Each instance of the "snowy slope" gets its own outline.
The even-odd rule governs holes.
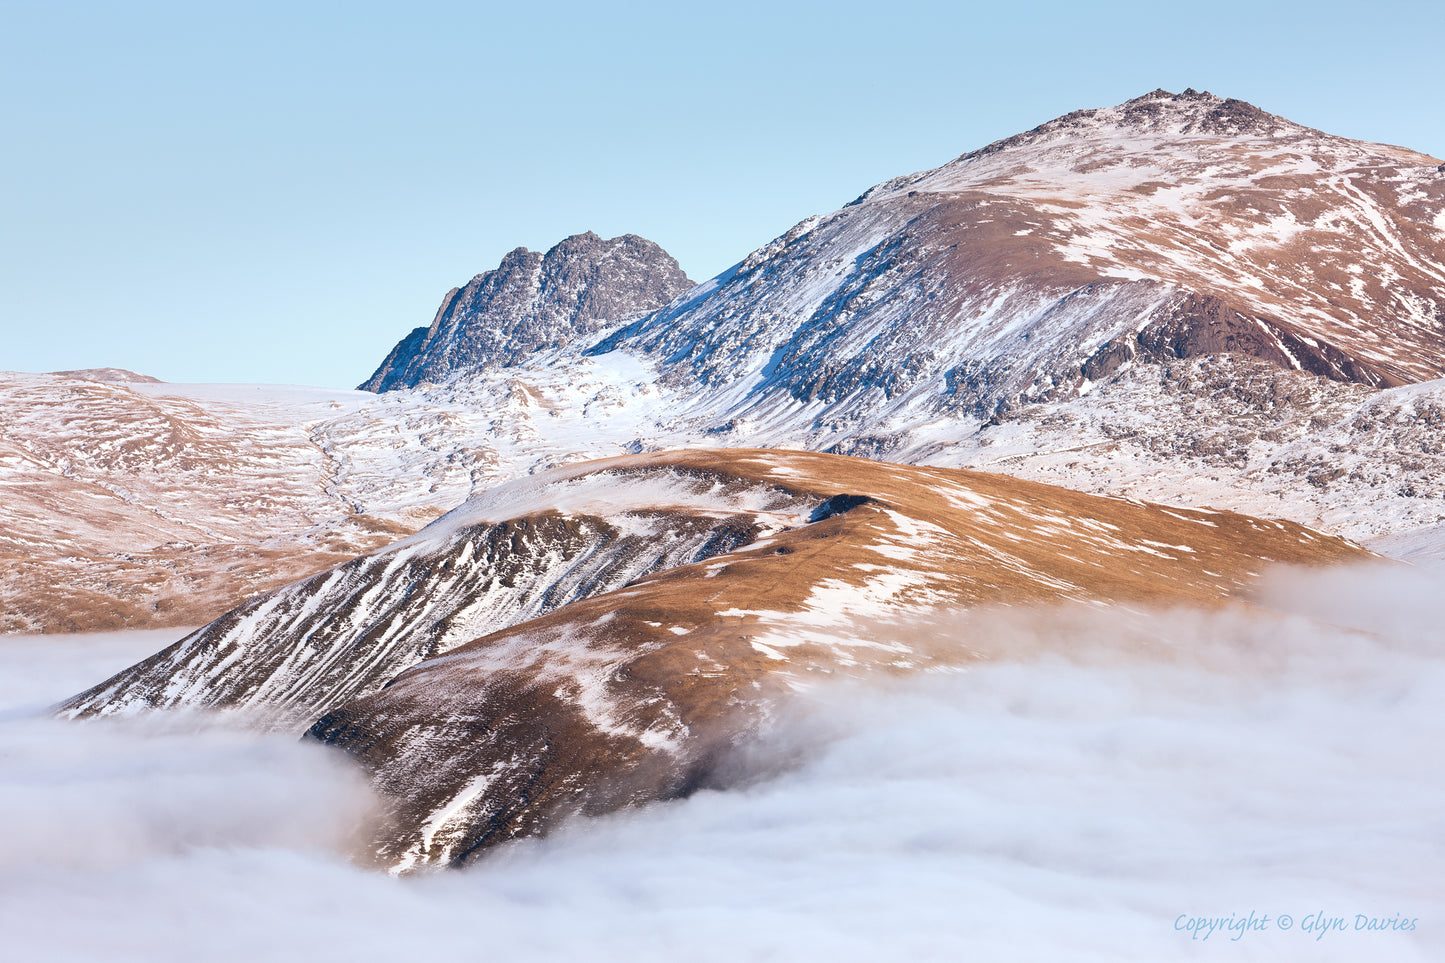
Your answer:
[[[204,623],[246,599],[390,542],[490,486],[591,457],[732,443],[841,452],[910,463],[981,468],[1086,491],[1285,518],[1361,541],[1416,532],[1412,554],[1443,544],[1427,534],[1445,523],[1445,380],[1377,391],[1249,361],[1215,357],[1132,367],[1079,399],[1019,406],[1003,421],[906,411],[841,430],[819,430],[806,418],[766,425],[737,420],[724,432],[699,431],[688,394],[660,383],[651,364],[618,352],[593,358],[540,357],[535,363],[448,386],[376,396],[350,393],[314,404],[263,402],[276,389],[165,387],[169,395],[139,395],[133,386],[95,395],[55,379],[14,376],[32,389],[8,395],[7,457],[0,464],[0,532],[6,564],[0,578],[7,632]],[[203,426],[206,448],[188,448],[193,466],[185,470],[159,450],[124,466],[108,461],[103,445],[128,431],[160,438],[154,417],[174,426]]]
[[[492,430],[493,416],[459,403],[384,399],[370,393],[284,386],[112,383],[58,376],[0,373],[0,557],[0,632],[105,630],[129,626],[194,625],[208,621],[256,592],[274,588],[410,533],[465,499],[489,457],[481,442]]]
[[[304,727],[329,707],[378,690],[404,669],[473,639],[524,622],[583,598],[612,591],[654,572],[704,560],[789,527],[801,526],[822,499],[775,488],[743,488],[733,480],[666,466],[579,473],[563,469],[479,495],[414,536],[249,601],[181,641],[76,700],[76,713],[116,714],[166,707],[252,709],[277,726]]]
[[[727,412],[706,409],[694,391],[669,386],[652,365],[618,351],[582,360],[553,353],[530,364],[414,394],[391,392],[381,397],[424,423],[427,409],[444,403],[489,416],[486,466],[475,474],[479,486],[581,458],[644,451],[731,444],[829,451],[922,465],[981,468],[1101,494],[1119,494],[1179,505],[1205,505],[1292,520],[1361,541],[1445,523],[1445,379],[1384,390],[1323,378],[1256,359],[1214,356],[1127,367],[1079,397],[1016,405],[1004,418],[932,411],[926,404],[887,412],[862,407],[850,423],[817,425],[799,405],[768,419],[722,418]],[[362,457],[359,445],[345,457]]]
[[[256,591],[279,585],[390,539],[416,525],[392,527],[376,519],[354,519],[324,492],[325,459],[308,438],[304,423],[321,421],[353,401],[312,389],[304,400],[274,401],[276,390],[255,391],[244,401],[183,397],[176,385],[111,383],[57,376],[0,374],[0,556],[5,562],[0,581],[0,631],[90,631],[131,626],[199,624]]]

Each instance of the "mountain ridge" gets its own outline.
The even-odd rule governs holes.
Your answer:
[[[237,711],[253,724],[304,732],[357,758],[391,806],[376,841],[378,855],[394,872],[463,861],[486,847],[546,830],[573,812],[596,814],[685,794],[708,779],[718,751],[753,730],[779,698],[818,679],[908,674],[982,659],[1003,641],[975,640],[943,648],[874,638],[871,621],[952,606],[1117,602],[1217,606],[1241,595],[1269,563],[1325,564],[1373,559],[1356,545],[1288,523],[1092,496],[981,472],[905,466],[825,454],[767,449],[697,450],[617,457],[553,470],[481,494],[413,537],[252,602],[63,705],[68,717],[124,716],[170,708]],[[648,563],[590,583],[581,595],[551,545],[526,544],[530,536],[585,525],[614,530],[588,550],[624,560],[640,548],[616,534],[646,529]],[[557,586],[572,586],[547,611],[499,599],[544,598]],[[457,619],[457,613],[480,606],[490,613],[482,620]],[[515,547],[512,556],[488,550],[499,538]]]
[[[1146,329],[1172,359],[1229,350],[1341,380],[1389,387],[1445,374],[1440,334],[1445,318],[1445,236],[1440,224],[1445,182],[1422,154],[1413,174],[1399,175],[1400,156],[1282,121],[1269,121],[1269,138],[1248,130],[1223,136],[1205,133],[1212,115],[1273,117],[1249,105],[1200,94],[1184,100],[1186,117],[1176,123],[1143,125],[1143,142],[1113,140],[1117,124],[1080,122],[1122,113],[1124,107],[1080,112],[966,155],[939,168],[883,183],[839,211],[802,222],[719,279],[711,293],[642,318],[594,349],[631,349],[659,359],[675,380],[710,384],[763,368],[790,375],[773,388],[803,402],[816,397],[820,371],[829,398],[880,383],[888,394],[936,378],[979,411],[1025,399],[1075,395],[1112,355],[1147,356],[1129,341]],[[1281,274],[1280,243],[1302,228],[1312,234],[1313,262],[1341,261],[1343,275],[1320,281],[1342,291],[1308,317],[1300,283]],[[1414,254],[1352,178],[1376,182],[1399,176],[1429,205],[1430,226],[1408,238],[1425,246]],[[1361,254],[1383,248],[1379,274],[1412,286],[1366,298],[1373,283],[1356,270]],[[1390,314],[1403,315],[1397,328],[1411,349],[1382,353],[1371,325]],[[1176,99],[1150,95],[1130,103],[1156,105],[1167,118]],[[1316,193],[1330,187],[1346,209],[1319,208]],[[1308,201],[1320,227],[1312,232],[1292,210]],[[1315,168],[1317,185],[1291,186],[1289,174]],[[1361,232],[1349,245],[1331,237],[1346,220]],[[774,366],[761,348],[739,357],[732,348],[754,344],[781,351]],[[1266,270],[1248,269],[1254,233]],[[1198,157],[1185,157],[1172,141],[1178,128]],[[1351,312],[1343,295],[1354,292],[1372,308]],[[1143,299],[1153,315],[1135,324]],[[1172,178],[1178,198],[1161,193]],[[723,371],[712,360],[727,355]]]
[[[654,363],[659,383],[692,394],[690,423],[707,432],[741,420],[775,420],[786,407],[818,426],[856,423],[858,411],[961,414],[987,421],[1025,404],[1073,399],[1130,366],[1228,354],[1370,387],[1395,386],[1445,376],[1445,181],[1434,158],[1408,150],[1327,135],[1240,101],[1190,89],[1176,95],[1159,89],[1114,107],[1077,110],[924,171],[882,182],[834,212],[809,217],[719,275],[638,316],[576,332],[574,355],[622,352]]]

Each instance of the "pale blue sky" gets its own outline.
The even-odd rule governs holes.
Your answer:
[[[688,8],[672,4],[252,3],[0,3],[0,368],[32,371],[114,364],[170,380],[288,382],[350,387],[365,378],[405,331],[429,321],[441,296],[520,244],[542,250],[572,232],[639,233],[664,245],[696,281],[716,273],[804,217],[838,207],[881,179],[928,167],[1076,108],[1113,104],[1157,87],[1208,89],[1335,133],[1445,154],[1445,14],[1436,2],[1203,4],[737,2]]]

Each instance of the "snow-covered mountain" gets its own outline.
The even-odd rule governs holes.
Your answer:
[[[1445,384],[1438,377],[1445,336],[1445,164],[1409,150],[1335,137],[1210,93],[1156,91],[1113,108],[1076,112],[928,171],[888,181],[833,214],[810,219],[651,316],[514,365],[457,379],[427,395],[497,416],[488,443],[503,478],[571,457],[718,443],[799,447],[916,463],[984,467],[1076,487],[1288,517],[1362,540],[1425,533],[1445,521]]]
[[[397,869],[461,860],[481,847],[538,831],[574,811],[597,813],[685,792],[708,779],[720,749],[751,731],[777,697],[819,678],[923,670],[984,657],[995,640],[973,639],[966,645],[882,641],[872,620],[945,606],[1047,602],[1216,603],[1240,592],[1269,563],[1326,564],[1369,558],[1350,543],[1286,523],[1102,498],[984,473],[903,466],[813,453],[747,449],[631,456],[553,470],[480,494],[413,537],[246,604],[160,653],[66,703],[70,716],[127,715],[163,707],[233,709],[258,724],[301,729],[358,757],[394,808],[376,843],[381,860]]]
[[[1241,102],[1192,91],[1150,93],[1115,107],[1075,112],[927,171],[879,184],[839,211],[809,219],[654,314],[520,364],[456,380],[430,394],[498,414],[495,449],[511,451],[525,439],[556,457],[570,444],[595,455],[701,444],[782,445],[928,464],[985,466],[1093,491],[1132,490],[1154,498],[1278,514],[1365,540],[1430,528],[1445,521],[1445,437],[1430,415],[1445,399],[1445,164],[1407,149],[1355,141],[1312,130]]]
[[[1445,175],[1438,160],[1410,151],[1331,136],[1211,94],[1155,92],[1113,108],[1076,112],[933,169],[880,184],[840,210],[804,221],[721,276],[604,339],[593,351],[621,350],[654,361],[664,381],[702,393],[701,405],[728,418],[773,425],[783,418],[844,430],[900,412],[987,416],[1028,402],[1072,399],[1130,364],[1229,353],[1346,381],[1386,387],[1445,375]]]
[[[1027,401],[1073,397],[1130,363],[1232,353],[1372,387],[1430,380],[1445,374],[1445,175],[1438,160],[1405,149],[1350,140],[1314,131],[1244,103],[1190,90],[1178,95],[1159,90],[1113,108],[1078,111],[924,172],[881,183],[838,211],[808,219],[720,276],[602,339],[592,352],[619,350],[655,361],[664,381],[704,392],[703,406],[742,418],[804,415],[825,423],[853,424],[922,400],[933,410],[989,414]]]
[[[674,259],[655,243],[631,234],[605,240],[590,232],[566,238],[543,254],[519,247],[504,257],[499,266],[446,293],[431,325],[414,329],[394,349],[361,388],[375,391],[445,380],[448,376],[516,364],[542,349],[562,346],[616,321],[652,311],[693,286]]]

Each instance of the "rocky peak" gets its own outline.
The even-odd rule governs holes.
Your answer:
[[[1274,137],[1287,134],[1318,133],[1241,100],[1220,97],[1209,92],[1189,88],[1178,94],[1158,89],[1112,107],[1076,110],[1024,132],[996,142],[962,156],[959,161],[988,156],[1013,148],[1100,132],[1120,130],[1145,133],[1226,137],[1241,136]]]
[[[474,276],[465,286],[447,292],[430,326],[413,329],[392,351],[361,389],[379,391],[445,380],[458,374],[500,368],[521,362],[537,352],[561,346],[575,338],[592,334],[610,323],[656,310],[693,286],[673,257],[653,242],[632,234],[604,240],[591,231],[564,239],[544,254],[519,247],[504,256],[497,268]]]
[[[1143,129],[1171,128],[1185,134],[1198,133],[1226,135],[1241,134],[1260,134],[1269,136],[1306,130],[1299,125],[1238,99],[1219,97],[1207,91],[1202,92],[1189,88],[1177,95],[1160,89],[1128,101],[1110,110],[1096,112],[1122,126]]]
[[[1189,88],[1178,94],[1160,88],[1112,107],[1079,109],[959,156],[941,167],[891,179],[875,186],[847,205],[853,206],[911,189],[935,191],[959,186],[939,182],[982,171],[978,179],[986,181],[1002,174],[1045,172],[1063,165],[1083,172],[1097,168],[1099,160],[1114,166],[1127,157],[1143,158],[1144,164],[1129,161],[1129,167],[1156,168],[1181,155],[1198,160],[1200,152],[1230,151],[1245,141],[1281,146],[1296,138],[1308,139],[1313,147],[1328,141],[1355,159],[1363,149],[1376,147],[1333,137],[1267,112],[1247,102]]]

